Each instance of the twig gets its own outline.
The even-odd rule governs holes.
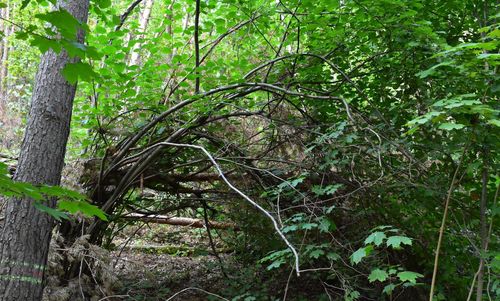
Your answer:
[[[211,42],[201,48],[203,49],[211,45],[207,52],[202,56],[200,60],[200,64],[204,62],[212,52],[217,45],[227,36],[233,33],[246,25],[251,22],[252,22],[262,16],[259,14],[257,14],[250,19],[240,23],[231,28],[227,31]]]
[[[199,40],[199,28],[200,6],[200,0],[196,0],[195,15],[194,33],[195,55],[195,77],[196,75],[195,82],[195,94],[199,94],[200,88],[200,74],[199,69],[200,61]]]
[[[2,154],[0,154],[0,158],[9,159],[7,160],[17,161],[18,159],[18,157],[14,157]]]
[[[285,89],[275,85],[264,83],[239,83],[221,87],[205,92],[199,94],[194,97],[183,101],[173,106],[158,116],[148,124],[144,126],[141,130],[126,142],[118,152],[103,176],[104,178],[119,166],[121,160],[125,157],[128,150],[146,133],[158,123],[171,114],[192,103],[198,100],[216,93],[234,89],[247,87],[248,89],[233,96],[228,97],[229,100],[242,94],[245,95],[260,90],[274,93],[279,92],[293,96],[303,97],[312,99],[331,100],[341,100],[348,110],[348,105],[344,99],[340,97],[328,96],[310,95]],[[157,154],[157,150],[151,153],[140,165],[133,169],[129,170],[106,203],[102,206],[102,210],[106,212],[111,208],[114,202],[130,183],[149,163]],[[174,141],[186,131],[189,129],[181,128],[169,137],[167,140]],[[150,150],[153,147],[149,147],[134,156],[138,156]],[[95,221],[89,228],[89,232],[92,232],[96,225]]]
[[[208,214],[208,207],[206,201],[201,198],[201,196],[200,195],[200,199],[203,206],[203,213],[205,225],[210,246],[214,255],[217,259],[219,263],[219,266],[223,275],[227,278],[229,279],[228,275],[225,270],[223,262],[218,252],[217,251],[216,246],[211,233],[211,227]]]
[[[480,229],[481,251],[479,254],[480,261],[477,279],[476,301],[480,301],[482,300],[484,280],[483,278],[484,274],[484,265],[485,261],[483,256],[483,252],[486,251],[488,242],[488,234],[486,216],[487,196],[488,174],[488,149],[486,148],[482,151],[483,159],[482,182],[482,188],[480,204]]]
[[[481,263],[478,269],[473,278],[473,280],[471,286],[469,290],[468,296],[466,301],[470,301],[471,299],[476,280],[481,268]],[[487,239],[485,245],[484,251],[487,251],[489,242],[489,237],[491,236],[492,232],[493,225],[494,215],[493,215],[490,222]],[[497,185],[497,187],[493,201],[493,204],[496,204],[496,200],[497,200],[500,188],[500,185]],[[489,284],[490,280],[488,282],[487,289],[488,295],[489,293]]]
[[[125,249],[128,244],[133,238],[143,227],[147,225],[147,221],[146,221],[135,230],[125,242],[121,248],[118,254],[116,259],[113,264],[113,268],[116,268],[116,266],[118,263],[120,259],[121,255]]]
[[[438,240],[437,245],[435,252],[434,266],[429,298],[429,301],[432,301],[433,299],[434,292],[437,274],[439,258],[439,254],[444,233],[444,231],[448,210],[449,204],[453,190],[456,178],[466,151],[467,147],[465,147],[459,162],[456,168],[453,176],[451,182],[447,195],[445,205],[444,211],[440,228]]]
[[[120,30],[128,16],[130,15],[136,6],[140,4],[143,0],[135,0],[120,17],[120,23],[115,27],[115,31],[116,31]]]
[[[110,295],[112,296],[108,296],[100,299],[97,301],[102,301],[107,300],[113,298],[130,298],[130,295]]]
[[[200,291],[212,296],[216,297],[222,300],[229,301],[229,299],[227,299],[221,296],[207,291],[199,288],[193,287],[188,287],[176,293],[170,297],[166,300],[164,301],[168,301],[173,300],[173,298],[187,291],[192,290]]]
[[[293,275],[294,268],[293,270],[293,267],[290,271],[286,284],[284,291],[283,300],[284,301],[286,301],[289,287],[290,282]]]
[[[232,184],[225,176],[222,170],[219,165],[210,153],[203,147],[198,145],[184,144],[166,142],[162,142],[151,147],[165,146],[185,147],[192,148],[200,150],[207,156],[214,166],[225,183],[234,191],[241,196],[248,202],[255,207],[265,215],[271,220],[276,231],[288,247],[292,252],[294,256],[295,260],[295,269],[298,276],[300,275],[299,259],[299,255],[294,246],[290,243],[286,237],[280,229],[279,225],[275,218],[265,209],[246,195]]]

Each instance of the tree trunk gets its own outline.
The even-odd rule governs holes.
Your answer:
[[[0,31],[3,35],[1,42],[0,49],[0,122],[6,113],[7,93],[7,68],[9,49],[8,36],[9,38],[11,25],[3,20],[1,20]],[[7,20],[9,19],[10,11],[9,2],[7,2],[7,7],[0,9],[0,14],[2,18]]]
[[[151,13],[152,5],[153,7],[154,1],[152,0],[147,0],[144,6],[144,10],[142,12],[140,16],[139,23],[139,31],[140,33],[137,38],[142,39],[147,28],[149,21]],[[134,45],[131,51],[131,56],[129,62],[129,66],[138,65],[139,63],[139,53],[142,42],[141,44],[140,42],[135,44]]]
[[[36,77],[29,118],[19,158],[18,166],[14,179],[18,181],[40,184],[56,185],[60,183],[61,174],[70,127],[73,100],[76,92],[76,85],[69,84],[61,75],[61,71],[67,63],[75,62],[79,58],[70,58],[66,52],[62,51],[59,55],[50,50],[42,56]],[[45,213],[38,210],[33,206],[33,201],[29,199],[7,199],[7,207],[5,213],[5,219],[0,236],[0,300],[10,301],[23,300],[41,300],[43,288],[42,283],[47,257],[51,233],[54,223],[52,218]],[[59,2],[58,6],[65,9],[84,24],[87,20],[89,0],[69,0]],[[77,39],[82,43],[84,34],[80,29]],[[55,200],[49,200],[47,206],[55,206]]]
[[[485,262],[483,253],[486,252],[487,247],[488,243],[488,234],[486,213],[487,207],[487,191],[489,173],[488,172],[488,151],[485,149],[483,153],[482,189],[480,203],[480,231],[481,247],[480,249],[481,253],[479,254],[480,260],[478,275],[477,280],[476,301],[481,301],[483,296],[484,276],[484,266]]]

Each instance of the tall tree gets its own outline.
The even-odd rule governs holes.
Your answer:
[[[7,83],[8,67],[7,63],[9,51],[9,46],[8,39],[10,34],[13,29],[12,25],[4,21],[9,19],[10,11],[9,3],[8,1],[4,8],[0,8],[0,16],[3,20],[0,20],[0,31],[3,36],[0,42],[0,119],[5,113],[5,108],[7,100]]]
[[[29,118],[19,158],[18,168],[14,178],[17,181],[39,184],[59,185],[70,127],[73,102],[77,86],[69,83],[62,75],[61,71],[67,64],[77,62],[79,58],[71,58],[66,51],[62,51],[58,54],[49,49],[42,57],[36,77]],[[0,300],[40,300],[42,296],[42,283],[48,252],[51,233],[54,223],[51,217],[35,208],[29,199],[17,198],[12,198],[7,200],[5,219],[0,236]],[[80,22],[85,23],[88,16],[89,0],[60,0],[57,5],[56,9],[64,9]],[[79,42],[83,43],[84,33],[80,28],[76,37]],[[56,200],[48,200],[47,206],[53,207]]]
[[[139,21],[139,33],[140,33],[137,38],[140,39],[144,38],[144,32],[145,34],[150,19],[152,7],[153,7],[154,1],[152,0],[146,0],[143,11],[141,13]],[[139,42],[133,45],[129,62],[128,62],[130,66],[139,64],[139,59],[140,57],[139,52],[141,47],[141,43]]]

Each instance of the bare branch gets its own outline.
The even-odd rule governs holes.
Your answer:
[[[234,191],[242,197],[248,202],[260,211],[267,217],[271,220],[276,231],[281,238],[292,252],[295,259],[295,268],[297,275],[300,275],[299,259],[299,255],[297,251],[293,245],[289,241],[281,230],[279,225],[275,218],[265,209],[232,184],[225,176],[221,168],[212,155],[203,147],[198,145],[184,144],[165,142],[161,142],[156,145],[151,147],[168,146],[183,147],[192,148],[200,150],[207,156],[214,166],[225,183]]]

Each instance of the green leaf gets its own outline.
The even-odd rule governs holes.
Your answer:
[[[314,250],[313,251],[309,253],[309,257],[314,259],[318,259],[319,257],[324,255],[325,253],[326,252],[320,249],[316,249]]]
[[[86,54],[87,48],[84,44],[73,41],[68,42],[66,41],[62,41],[62,46],[66,51],[69,55],[71,57],[75,57],[84,58]]]
[[[78,73],[75,72],[75,68],[74,64],[66,64],[62,71],[62,74],[67,81],[71,84],[76,84],[78,80]]]
[[[320,185],[314,185],[311,190],[313,193],[319,196],[324,195],[325,193],[323,189]]]
[[[388,247],[393,247],[391,248],[397,249],[401,248],[401,244],[410,245],[412,245],[412,241],[411,238],[404,236],[392,236],[387,239],[386,243]]]
[[[500,120],[498,119],[491,119],[487,121],[488,123],[498,127],[500,127]]]
[[[421,125],[426,123],[436,118],[441,116],[444,112],[440,111],[431,111],[410,121],[406,124],[409,126]]]
[[[397,274],[397,275],[400,280],[404,282],[409,282],[413,284],[416,284],[416,279],[419,278],[423,277],[423,275],[415,272],[408,271],[404,271]]]
[[[392,293],[396,287],[396,285],[394,284],[389,284],[384,287],[383,292],[384,293],[388,295],[392,295]]]
[[[38,189],[30,184],[26,183],[15,183],[15,185],[20,188],[21,188],[22,193],[26,196],[34,200],[40,201],[45,199]]]
[[[106,221],[108,220],[105,214],[100,208],[85,201],[80,201],[80,211],[85,215],[90,217],[95,216],[102,220]]]
[[[78,212],[79,210],[78,203],[73,201],[59,201],[58,203],[58,207],[60,210],[64,210],[68,212],[73,214]]]
[[[437,128],[448,131],[452,130],[461,129],[465,127],[466,126],[462,124],[450,123],[443,123]]]
[[[483,53],[477,56],[478,59],[491,59],[493,60],[500,59],[500,54],[492,53]]]
[[[389,276],[386,271],[378,269],[375,269],[374,271],[373,269],[368,277],[369,282],[371,283],[376,281],[380,281],[381,282],[385,281]]]
[[[425,78],[429,76],[434,74],[436,71],[436,69],[442,66],[448,66],[453,64],[455,62],[451,60],[452,61],[446,61],[438,64],[424,71],[422,71],[416,74],[417,76],[421,78]]]
[[[331,185],[328,185],[324,187],[323,187],[320,185],[314,185],[311,190],[314,193],[319,196],[326,195],[333,195],[337,190],[343,186],[342,184],[335,184]]]
[[[386,234],[383,232],[378,231],[369,235],[364,241],[365,245],[373,243],[377,246],[381,245],[386,237]]]
[[[73,214],[80,212],[86,216],[91,217],[96,216],[102,220],[107,221],[108,220],[104,212],[96,206],[93,205],[87,202],[82,200],[78,201],[71,201],[63,200],[58,202],[58,207],[60,210],[64,210],[69,212]]]
[[[99,7],[99,8],[103,9],[107,8],[111,6],[111,0],[100,0],[96,1],[96,2]]]
[[[21,10],[27,7],[27,6],[30,2],[30,0],[23,0],[20,8]]]
[[[266,269],[269,270],[275,269],[280,267],[280,266],[286,262],[284,258],[280,258],[276,260],[269,265]]]
[[[66,80],[71,84],[76,84],[79,78],[85,81],[89,82],[94,78],[96,74],[90,65],[82,62],[76,63],[69,63],[63,68],[62,73]]]
[[[299,177],[290,181],[285,181],[278,185],[278,188],[284,189],[285,188],[292,187],[296,187],[296,186],[304,181],[305,177]]]
[[[298,226],[296,225],[289,225],[291,226],[287,226],[282,229],[282,232],[285,233],[296,231],[298,228]]]
[[[336,261],[340,259],[341,257],[337,253],[333,252],[329,252],[326,256],[330,261]]]
[[[325,217],[322,217],[319,221],[318,230],[319,228],[320,232],[325,233],[335,229],[335,224],[334,224],[329,220]]]
[[[301,229],[306,230],[310,230],[314,228],[318,227],[318,224],[314,223],[303,223],[305,224],[301,224]]]
[[[71,200],[75,201],[84,200],[87,198],[78,192],[63,188],[59,186],[42,186],[38,188],[41,193],[47,195],[47,196],[56,197],[62,200]]]
[[[58,30],[64,38],[72,40],[76,38],[76,35],[78,28],[82,27],[79,21],[74,18],[70,13],[65,10],[61,8],[62,9],[41,14],[37,14],[34,16],[41,20],[48,22],[58,29]]]
[[[344,298],[345,301],[353,301],[358,299],[361,295],[358,291],[352,291],[346,290]]]
[[[290,256],[291,252],[291,250],[289,249],[285,249],[283,250],[272,252],[267,256],[259,260],[259,262],[264,263],[264,262],[273,261],[277,259],[278,258]]]
[[[41,36],[37,36],[35,35],[30,42],[31,45],[37,47],[40,51],[40,52],[44,53],[50,49],[52,49],[54,52],[59,53],[61,49],[61,45],[58,41],[54,40]]]
[[[50,215],[56,219],[56,220],[60,221],[63,219],[67,219],[68,217],[65,213],[55,209],[49,207],[39,202],[35,202],[34,205],[37,209]]]
[[[29,36],[27,32],[21,31],[19,31],[15,33],[15,35],[16,39],[23,40],[27,40]]]
[[[358,264],[362,259],[370,254],[373,250],[373,246],[370,245],[365,247],[360,248],[355,252],[351,255],[350,259],[352,264]]]

